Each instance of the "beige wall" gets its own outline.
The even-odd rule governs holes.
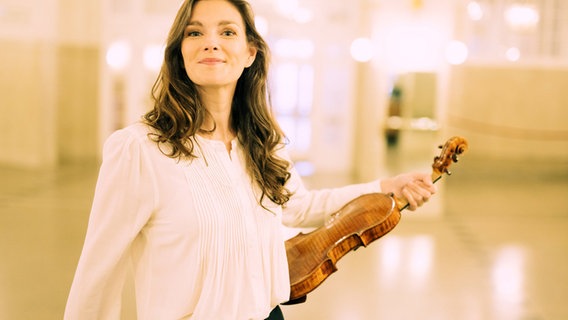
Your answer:
[[[98,70],[99,48],[91,47],[59,45],[52,43],[9,40],[0,42],[0,59],[3,63],[3,70],[0,74],[0,86],[2,90],[0,97],[0,134],[3,138],[0,142],[0,163],[26,167],[38,167],[53,166],[63,162],[93,160],[97,157],[98,95]]]
[[[58,50],[58,65],[57,132],[56,136],[58,143],[57,151],[59,162],[93,161],[98,158],[99,97],[98,87],[99,79],[99,62],[100,49],[96,47],[65,45],[61,45]]]
[[[27,42],[12,40],[0,41],[0,59],[3,65],[0,74],[0,87],[2,91],[0,95],[0,137],[0,163],[23,166],[53,165],[56,161],[54,128],[56,97],[54,91],[57,86],[54,67],[55,46],[41,41]]]
[[[100,1],[44,1],[22,0],[17,2],[1,4],[3,13],[0,17],[0,114],[0,165],[36,168],[56,166],[61,163],[96,159],[97,151],[98,104],[99,52]]]
[[[504,66],[464,66],[454,67],[451,71],[448,93],[448,105],[445,115],[447,123],[447,131],[462,134],[470,139],[471,151],[469,156],[492,159],[511,159],[568,161],[568,68],[537,66],[508,67]]]

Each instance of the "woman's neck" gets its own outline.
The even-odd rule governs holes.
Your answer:
[[[209,139],[219,140],[224,142],[229,147],[236,134],[230,124],[234,88],[232,89],[216,89],[200,90],[200,97],[203,104],[209,113],[201,127],[203,136],[207,137]]]

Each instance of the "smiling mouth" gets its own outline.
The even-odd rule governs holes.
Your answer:
[[[224,63],[224,61],[220,59],[208,58],[199,61],[200,64],[210,65],[214,65]]]

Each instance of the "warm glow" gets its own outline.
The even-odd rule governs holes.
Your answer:
[[[483,11],[481,5],[476,1],[471,1],[467,6],[468,15],[472,20],[477,21],[481,20],[483,17]]]
[[[313,12],[309,8],[301,7],[299,0],[276,0],[276,9],[279,14],[298,23],[303,24],[308,23],[312,21],[314,16]]]
[[[434,70],[439,63],[440,49],[439,45],[444,40],[441,40],[442,34],[436,26],[428,24],[410,24],[408,25],[401,25],[391,28],[387,33],[385,37],[384,60],[387,65],[398,73],[405,72],[425,71]]]
[[[310,10],[306,8],[298,8],[294,14],[294,20],[299,23],[304,24],[311,22],[313,19],[313,12]]]
[[[297,106],[298,108],[297,113],[302,116],[308,116],[312,113],[313,97],[313,87],[315,75],[314,67],[310,64],[305,64],[299,67],[298,74],[298,87],[298,99]]]
[[[409,274],[412,279],[414,284],[420,284],[427,279],[430,274],[432,267],[432,261],[434,257],[434,244],[432,238],[429,236],[423,236],[417,235],[410,239],[409,256],[408,264]]]
[[[381,283],[386,284],[393,282],[397,276],[401,276],[399,270],[401,266],[402,262],[403,245],[403,241],[400,237],[393,236],[389,237],[386,237],[382,242],[380,260],[379,260],[382,267],[381,279]]]
[[[521,54],[519,49],[515,47],[510,47],[506,52],[506,58],[510,61],[514,62],[519,60]]]
[[[505,19],[510,26],[514,29],[522,29],[531,28],[535,27],[538,23],[540,19],[539,14],[537,9],[529,5],[524,5],[516,4],[509,7],[505,12]]]
[[[512,305],[516,305],[524,301],[524,286],[526,270],[526,253],[521,247],[509,246],[501,249],[496,256],[496,260],[492,268],[492,277],[494,297],[497,302],[505,309],[509,308]],[[506,312],[510,313],[511,309]]]
[[[275,67],[274,79],[275,83],[273,95],[274,104],[279,114],[292,115],[297,105],[298,97],[299,65],[292,63],[286,63],[284,64],[280,64]]]
[[[307,59],[311,58],[314,54],[315,48],[313,41],[308,39],[301,39],[297,40],[289,39],[280,39],[275,43],[274,47],[274,51],[276,55],[281,57],[288,58],[294,58]]]
[[[159,71],[161,67],[163,61],[164,51],[165,47],[158,45],[148,45],[144,50],[144,64],[147,69],[151,71]]]
[[[380,259],[381,269],[381,284],[386,285],[392,282],[394,283],[397,278],[407,278],[411,284],[421,287],[431,274],[435,252],[435,244],[431,236],[427,236],[417,235],[409,238],[391,237],[384,239],[382,243]]]
[[[434,120],[430,118],[424,117],[420,117],[422,118],[412,119],[410,123],[410,127],[413,129],[421,130],[423,131],[428,130],[435,131],[439,130],[439,126],[437,122]]]
[[[358,38],[352,42],[350,51],[353,59],[359,62],[366,62],[370,61],[373,57],[373,44],[371,40],[367,38]]]
[[[124,41],[117,41],[110,45],[107,51],[106,58],[107,63],[112,69],[117,70],[122,70],[129,64],[131,56],[131,49],[128,43]]]
[[[315,172],[314,164],[308,161],[294,161],[294,166],[298,173],[302,176],[310,176],[314,174]]]
[[[267,19],[263,16],[256,16],[255,19],[255,26],[258,32],[264,37],[265,37],[268,35],[269,31],[269,23]]]
[[[298,8],[299,6],[299,1],[297,0],[278,0],[276,4],[276,7],[279,13],[285,16],[290,16],[294,14]]]
[[[453,65],[457,65],[462,64],[467,60],[468,54],[468,49],[466,45],[462,42],[458,41],[451,41],[446,48],[446,58],[448,62]]]

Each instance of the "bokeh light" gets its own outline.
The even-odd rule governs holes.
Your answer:
[[[371,40],[367,38],[357,38],[352,42],[350,50],[352,58],[359,62],[366,62],[370,61],[373,57],[373,44]]]
[[[462,64],[466,61],[469,53],[467,46],[463,42],[457,41],[453,41],[448,44],[445,54],[447,62],[453,65],[457,65]]]
[[[106,61],[109,66],[114,70],[123,70],[129,64],[131,57],[131,49],[129,44],[125,41],[116,41],[110,45],[107,51],[106,56]]]

